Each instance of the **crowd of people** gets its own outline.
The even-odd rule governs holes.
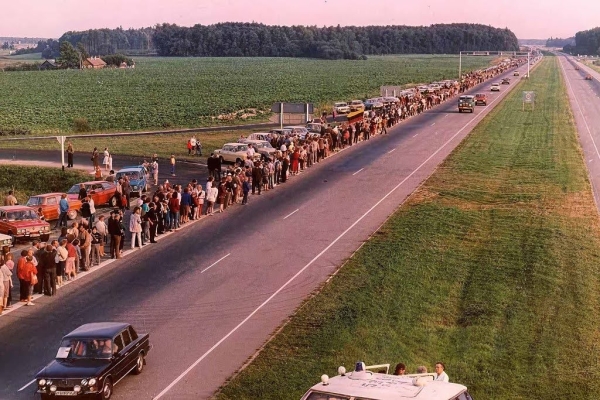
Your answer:
[[[132,249],[157,242],[155,237],[178,229],[191,221],[223,212],[232,206],[248,204],[250,194],[259,195],[273,189],[338,151],[381,134],[387,134],[389,129],[407,118],[418,114],[471,88],[476,85],[505,71],[508,66],[502,65],[466,74],[462,81],[432,92],[422,93],[417,89],[380,109],[367,111],[360,121],[331,126],[325,115],[320,118],[321,132],[313,135],[271,134],[269,142],[276,150],[271,157],[255,162],[256,150],[249,143],[245,162],[224,167],[215,152],[208,158],[208,176],[204,186],[195,179],[185,184],[172,184],[168,180],[158,185],[158,159],[156,154],[147,165],[156,187],[152,194],[131,200],[131,186],[126,176],[116,180],[118,205],[107,217],[100,215],[97,219],[93,201],[82,186],[79,197],[82,202],[82,219],[66,227],[68,204],[65,198],[61,199],[60,216],[56,227],[61,229],[59,237],[46,244],[34,241],[31,249],[23,249],[16,265],[10,252],[0,257],[0,299],[0,312],[11,307],[15,273],[19,282],[20,302],[33,307],[33,293],[56,296],[56,288],[77,276],[78,271],[86,271],[100,263],[103,257],[119,259],[127,240]],[[111,154],[104,148],[103,170],[110,170],[107,180],[115,181]],[[200,141],[193,137],[188,141],[189,154],[201,154]],[[97,176],[102,177],[98,149],[94,148],[91,158]],[[70,142],[67,149],[69,167],[72,167],[73,146]],[[4,202],[6,206],[17,201],[10,191]],[[447,380],[443,363],[436,363],[436,371],[441,367],[440,377]],[[171,175],[175,177],[175,155],[170,158]]]
[[[435,373],[434,380],[438,381],[449,382],[449,378],[445,370],[445,363],[437,361],[435,365]],[[408,374],[406,370],[406,365],[403,363],[398,363],[395,368],[393,375],[400,376]],[[428,374],[427,366],[418,366],[416,369],[416,374]]]

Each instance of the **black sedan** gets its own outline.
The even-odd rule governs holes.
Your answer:
[[[86,397],[100,399],[109,399],[112,395],[114,386],[130,372],[137,374],[141,373],[145,364],[145,358],[150,350],[149,334],[138,334],[130,324],[106,322],[85,324],[63,337],[55,360],[42,369],[36,376],[37,390],[43,400],[59,398]]]

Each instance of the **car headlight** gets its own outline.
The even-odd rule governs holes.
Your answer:
[[[38,381],[38,385],[40,386],[44,386],[46,385],[46,381],[45,379],[41,379]]]
[[[88,384],[88,380],[86,379],[82,379],[81,384],[82,386],[86,386]]]
[[[138,190],[138,186],[136,185],[134,185],[133,188],[134,190]]]
[[[3,241],[3,245],[11,245],[11,241],[12,243],[11,239],[6,239]]]
[[[57,386],[53,385],[51,386],[50,387],[50,391],[52,392],[56,392],[57,388]]]
[[[75,385],[73,391],[76,392],[80,392],[81,390],[81,386],[77,385]]]
[[[90,378],[88,382],[89,386],[94,386],[96,383],[96,379],[94,378]]]
[[[26,233],[26,229],[17,229],[17,233],[19,234],[23,234]]]

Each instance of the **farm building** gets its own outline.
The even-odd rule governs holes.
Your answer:
[[[100,69],[105,67],[106,63],[100,58],[95,57],[91,57],[84,60],[83,59],[82,65],[83,69]]]
[[[54,60],[46,60],[39,66],[39,70],[54,70],[59,68],[59,67]]]

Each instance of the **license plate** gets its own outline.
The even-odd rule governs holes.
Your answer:
[[[56,391],[55,394],[57,396],[77,396],[77,392],[73,391]]]

